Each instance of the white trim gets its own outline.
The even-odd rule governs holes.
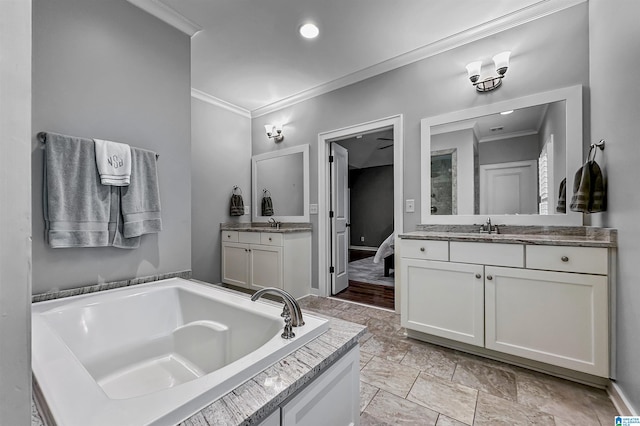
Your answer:
[[[374,65],[312,88],[287,97],[255,109],[251,111],[253,118],[259,117],[349,85],[427,58],[515,27],[583,3],[588,0],[542,0],[535,4],[442,39]]]
[[[309,210],[310,188],[309,184],[310,180],[309,165],[309,144],[300,145],[252,156],[251,160],[252,166],[252,222],[265,222],[272,218],[281,222],[309,222]],[[302,152],[303,158],[303,214],[298,216],[282,216],[276,215],[267,217],[258,214],[261,208],[261,194],[257,181],[257,162],[289,155]]]
[[[143,10],[177,29],[191,37],[203,29],[197,24],[178,12],[176,10],[159,0],[127,0],[127,1]]]
[[[538,130],[522,130],[520,131],[512,132],[494,136],[489,136],[479,139],[478,138],[478,143],[482,143],[487,142],[507,139],[511,139],[526,136],[534,135],[538,134]]]
[[[618,385],[614,382],[612,380],[607,388],[607,392],[619,415],[634,416],[639,416],[638,411],[634,409],[629,400]]]
[[[228,102],[213,96],[207,93],[197,89],[191,87],[191,97],[224,109],[247,118],[251,118],[251,114],[250,111]]]
[[[566,146],[566,173],[568,183],[575,172],[582,165],[583,139],[583,126],[582,85],[578,85],[569,87],[553,90],[448,113],[422,119],[421,126],[421,224],[473,224],[478,222],[478,215],[430,215],[431,206],[430,183],[431,168],[430,163],[431,127],[446,123],[464,120],[469,120],[475,117],[493,114],[510,109],[519,109],[525,107],[564,100],[566,101],[566,140],[575,142]],[[565,214],[541,215],[492,215],[492,219],[497,223],[512,225],[550,225],[581,226],[583,222],[583,213],[569,211]]]
[[[332,140],[342,139],[352,135],[359,134],[386,127],[393,127],[394,151],[394,233],[398,235],[404,232],[403,223],[403,165],[404,142],[403,135],[403,116],[400,114],[318,134],[318,262],[319,284],[317,292],[322,296],[328,296],[331,286],[329,272],[330,246],[327,242],[331,239],[329,223],[329,179],[330,173],[328,160],[329,144]],[[397,306],[399,301],[396,292]]]

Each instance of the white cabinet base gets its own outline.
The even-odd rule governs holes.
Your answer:
[[[348,426],[359,425],[359,345],[357,345],[341,358],[319,377],[310,384],[283,407],[281,413],[282,425],[287,426],[299,425],[304,426]]]

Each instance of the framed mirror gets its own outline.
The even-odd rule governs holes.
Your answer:
[[[252,222],[266,222],[271,218],[283,222],[309,222],[309,145],[305,144],[258,155],[252,156]]]
[[[566,206],[571,200],[574,174],[582,164],[582,86],[574,86],[431,117],[421,120],[421,222],[425,224],[464,224],[483,223],[489,216],[494,223],[518,225],[582,225],[582,214],[563,209],[558,202],[561,196],[561,182],[566,182]]]

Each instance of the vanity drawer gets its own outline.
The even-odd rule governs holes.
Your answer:
[[[283,244],[283,234],[279,233],[272,233],[264,232],[260,234],[261,242],[260,240],[261,244],[265,245],[282,246]]]
[[[516,244],[487,243],[473,242],[464,242],[452,241],[450,244],[450,261],[455,262],[481,264],[498,266],[517,267],[524,267],[524,245]]]
[[[401,256],[405,258],[447,261],[449,257],[449,244],[447,241],[417,240],[406,239],[402,241]]]
[[[238,231],[222,231],[222,242],[238,242]]]
[[[261,240],[261,233],[259,232],[239,232],[238,239],[239,242],[242,243],[256,244],[260,244]]]
[[[606,248],[582,247],[557,246],[532,245],[527,247],[526,252],[526,267],[530,269],[553,270],[557,271],[586,273],[606,275],[608,270],[608,257]]]

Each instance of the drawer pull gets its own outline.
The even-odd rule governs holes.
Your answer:
[[[566,256],[562,256],[561,259],[563,262],[568,262],[569,260],[570,259]]]
[[[272,237],[269,237],[268,240],[271,241],[272,241]]]
[[[492,280],[493,279],[492,275],[487,275],[487,280]]]
[[[425,252],[425,247],[420,247],[420,251],[423,252]]]
[[[482,277],[481,274],[477,273],[476,272],[475,276],[478,280],[479,279]]]
[[[231,238],[231,235],[228,234],[227,237],[230,238]]]

